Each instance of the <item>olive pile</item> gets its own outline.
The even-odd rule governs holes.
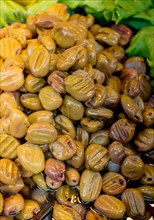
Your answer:
[[[48,191],[55,190],[55,201],[53,211],[53,220],[91,220],[120,219],[124,216],[129,216],[135,219],[148,219],[148,213],[145,208],[145,199],[154,199],[154,168],[152,164],[154,160],[153,156],[154,142],[154,98],[151,93],[150,80],[146,74],[148,70],[142,57],[133,57],[126,59],[124,50],[130,41],[133,33],[129,28],[121,24],[104,27],[94,23],[94,18],[90,15],[85,16],[77,14],[70,16],[65,5],[61,4],[54,4],[45,11],[33,16],[29,16],[26,24],[14,23],[0,30],[0,215],[16,215],[15,219],[29,219],[40,210],[40,206],[45,202],[45,197]]]

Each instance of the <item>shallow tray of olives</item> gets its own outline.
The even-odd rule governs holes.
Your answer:
[[[135,220],[148,220],[153,214],[150,208],[150,204],[154,204],[154,95],[152,94],[147,64],[142,57],[127,57],[125,51],[133,35],[133,31],[129,28],[122,24],[114,24],[104,27],[95,23],[93,15],[69,14],[67,6],[58,3],[51,6],[46,10],[28,18],[26,24],[14,23],[0,30],[0,149],[0,219],[4,220],[8,216],[18,220],[28,219],[39,220],[43,219],[66,220],[100,220],[125,219],[129,217]]]

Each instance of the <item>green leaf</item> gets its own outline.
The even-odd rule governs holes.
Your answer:
[[[154,7],[153,9],[149,9],[145,11],[135,15],[130,18],[126,20],[123,20],[122,23],[132,28],[139,29],[143,28],[144,27],[154,25]]]
[[[123,20],[125,20],[132,17],[133,16],[139,13],[149,9],[153,7],[153,0],[121,0],[115,0],[115,2],[116,8],[114,12],[112,20],[113,19],[116,23],[119,23]]]
[[[59,0],[60,3],[66,4],[69,8],[74,9],[75,9],[81,5],[82,4],[82,0]]]
[[[147,26],[149,27],[145,27],[138,31],[138,32],[132,39],[130,45],[127,49],[126,52],[128,55],[129,56],[140,56],[146,59],[149,66],[150,66],[151,70],[150,76],[154,77],[154,26]]]
[[[151,81],[152,93],[153,95],[154,93],[154,79],[152,80]]]
[[[0,7],[1,11],[0,16],[0,26],[2,27],[7,26],[7,25],[12,23],[13,22],[24,22],[26,18],[26,11],[24,7],[19,4],[15,2],[10,0],[8,1],[4,0],[0,0]]]
[[[43,1],[45,0],[40,0],[36,2],[36,3],[28,5],[26,8],[27,8],[27,15],[34,15],[41,11],[44,11],[45,10],[51,5],[58,2],[58,0],[49,0]]]

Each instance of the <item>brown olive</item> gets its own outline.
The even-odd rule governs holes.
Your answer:
[[[128,188],[130,189],[126,189],[122,194],[121,198],[126,207],[127,214],[131,217],[136,219],[140,218],[140,220],[142,216],[143,218],[145,214],[145,203],[142,195],[139,190],[138,190],[134,188]]]
[[[126,187],[126,181],[124,177],[120,174],[112,172],[108,172],[104,174],[102,178],[102,188],[103,192],[109,195],[117,195],[123,192]]]
[[[112,161],[116,163],[121,163],[121,162],[124,158],[126,156],[124,147],[120,142],[116,141],[112,142],[109,146],[108,150],[109,152],[109,156]]]
[[[131,140],[134,135],[135,131],[135,128],[126,120],[128,119],[121,119],[112,124],[112,126],[111,126],[109,134],[111,139],[113,139],[113,140],[121,142],[123,145],[123,143],[127,143]]]
[[[141,73],[139,73],[139,82],[140,90],[140,94],[139,94],[144,101],[148,99],[149,98],[151,93],[151,89],[150,80],[148,75],[145,75]]]
[[[47,176],[52,179],[59,182],[62,182],[65,178],[64,174],[66,169],[65,168],[65,164],[62,162],[52,158],[48,158],[50,159],[47,159],[45,163],[45,167],[44,171]]]
[[[55,71],[51,73],[48,77],[48,84],[50,84],[55,91],[60,93],[64,93],[65,95],[66,91],[65,84],[65,79],[67,76],[67,74],[68,73],[59,71]]]
[[[132,68],[137,69],[135,70],[139,73],[146,74],[147,69],[143,58],[141,57],[139,57],[135,56],[137,57],[132,57],[127,59],[124,63],[124,67],[127,68]]]
[[[122,46],[123,46],[129,43],[133,35],[133,33],[131,29],[126,26],[122,24],[115,24],[110,27],[115,31],[120,34],[119,44]]]
[[[150,127],[153,126],[154,122],[154,108],[153,108],[149,105],[145,105],[145,107],[143,113],[143,123],[146,127]]]

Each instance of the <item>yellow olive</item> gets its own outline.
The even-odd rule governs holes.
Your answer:
[[[72,21],[61,22],[57,22],[54,26],[53,31],[53,38],[58,46],[62,47],[63,48],[69,48],[73,46],[77,40],[81,40],[86,39],[87,35],[87,30],[86,25],[82,22],[77,22],[76,20],[72,20]]]
[[[25,64],[23,59],[21,55],[16,55],[12,56],[9,56],[9,57],[5,59],[5,61],[2,66],[2,70],[4,67],[4,69],[8,67],[15,66],[20,67],[18,68],[24,69],[25,68]]]
[[[123,216],[126,210],[126,208],[123,202],[117,198],[116,197],[105,194],[104,195],[100,195],[95,201],[94,203],[94,207],[103,214],[108,217],[112,219],[121,219]]]
[[[56,192],[56,199],[60,204],[70,206],[74,206],[72,205],[77,204],[79,198],[78,191],[77,189],[73,188],[68,185],[62,185],[61,188],[60,186]]]
[[[86,148],[89,142],[89,133],[84,129],[80,127],[77,127],[76,130],[76,140],[82,143],[83,147]]]
[[[39,122],[47,122],[51,124],[54,124],[53,116],[53,112],[45,110],[39,110],[41,111],[37,111],[32,113],[28,116],[28,119],[30,123],[31,124]]]
[[[80,123],[82,128],[86,130],[87,132],[91,132],[92,133],[96,132],[104,127],[104,121],[102,120],[96,119],[92,119],[89,117],[85,117],[81,119]]]
[[[20,143],[17,139],[12,136],[5,134],[0,134],[0,157],[3,157],[9,159],[15,159],[17,156],[17,151],[16,153],[17,148],[20,144]]]
[[[80,179],[80,175],[78,171],[74,168],[70,167],[69,166],[66,170],[65,175],[66,176],[65,179],[66,183],[71,186],[75,186],[79,184]]]
[[[21,213],[17,215],[17,219],[23,220],[23,219],[27,220],[25,219],[31,219],[34,215],[34,213],[36,213],[40,210],[40,206],[39,205],[36,201],[30,200],[25,200],[25,203],[24,208]]]
[[[22,178],[18,179],[20,180],[17,180],[15,184],[8,184],[0,186],[0,190],[1,190],[9,194],[16,194],[24,187],[24,183]]]
[[[18,105],[17,100],[16,100],[13,92],[2,92],[4,93],[0,94],[0,117],[7,116],[8,116],[13,108],[18,108]]]
[[[98,213],[90,209],[87,213],[86,216],[86,220],[107,220],[107,218],[99,215]]]
[[[40,91],[41,87],[42,89],[44,85],[45,86],[46,83],[44,79],[40,77],[40,78],[32,76],[34,75],[29,74],[25,79],[24,86],[28,92],[32,93],[36,93]]]
[[[79,101],[75,99],[71,96],[67,95],[66,94],[63,100],[63,102],[60,108],[60,110],[62,114],[70,119],[75,120],[79,120],[83,118],[84,112],[84,108],[83,104]]]
[[[44,170],[44,166],[45,160],[44,155],[42,151],[37,145],[25,143],[26,144],[20,145],[17,149],[17,155],[19,159],[19,161],[24,168],[28,171],[33,172],[31,173],[37,174],[42,171]]]
[[[70,136],[70,137],[74,139],[75,137],[75,129],[74,125],[71,120],[63,115],[59,115],[61,114],[57,115],[55,118],[55,122],[56,124],[55,126],[57,130],[62,132],[62,134],[66,134]]]
[[[21,173],[20,175],[20,171],[17,165],[12,161],[8,159],[2,158],[4,159],[0,159],[0,179],[2,183],[10,185],[8,184],[16,184],[16,182],[20,179]]]
[[[6,132],[14,137],[19,138],[21,138],[25,136],[27,131],[27,128],[30,124],[26,115],[21,111],[17,109],[12,109],[11,113],[10,114],[7,118],[4,118],[4,120],[2,120],[3,127]]]
[[[37,185],[39,187],[44,190],[47,190],[48,189],[45,181],[44,175],[41,173],[34,175],[32,178]]]
[[[33,76],[38,77],[42,77],[46,76],[49,70],[50,62],[50,55],[49,53],[44,46],[40,45],[41,46],[37,46],[33,51],[29,59],[29,67],[31,72]]]
[[[94,82],[91,77],[87,74],[82,73],[83,70],[76,70],[73,74],[66,77],[65,81],[66,91],[76,99],[76,100],[81,101],[85,101],[93,97],[94,93]],[[81,73],[79,72],[81,71]]]
[[[10,56],[15,55],[21,54],[20,53],[22,49],[21,44],[17,40],[13,38],[6,37],[0,40],[0,49],[1,47],[0,53],[0,57],[4,58],[5,59]]]
[[[79,188],[80,186],[80,196],[83,201],[87,202],[94,201],[99,195],[101,191],[102,185],[102,178],[100,173],[91,170],[85,169],[82,174],[81,176],[80,183]]]
[[[50,86],[45,86],[47,87],[43,87],[40,91],[39,94],[39,98],[41,102],[44,109],[49,110],[53,110],[57,109],[61,106],[62,102],[62,100],[61,95],[57,92]]]
[[[24,76],[23,71],[20,67],[14,66],[10,66],[12,67],[8,67],[1,71],[0,74],[1,81],[0,88],[1,89],[5,91],[15,91],[19,89],[19,88],[23,86],[24,82]]]
[[[37,94],[27,93],[25,93],[20,96],[20,100],[23,106],[28,109],[35,111],[41,110],[42,109],[42,105],[39,98]]]
[[[74,140],[75,143],[77,148],[76,151],[75,155],[68,160],[67,159],[67,163],[71,165],[75,168],[77,169],[81,167],[83,165],[84,161],[84,147],[82,143],[78,141]]]
[[[62,184],[63,183],[52,179],[48,176],[46,176],[46,183],[48,187],[52,189],[56,189],[60,187]]]
[[[102,171],[105,167],[107,164],[109,160],[109,155],[108,150],[104,147],[98,144],[91,144],[86,148],[85,155],[85,166],[87,169],[91,169],[95,171]]]
[[[3,212],[4,200],[2,193],[0,193],[0,214]]]
[[[70,220],[80,220],[82,219],[80,214],[74,209],[71,207],[64,205],[63,205],[56,203],[54,206],[53,210],[53,214],[54,220],[67,220],[65,219]]]
[[[47,8],[47,12],[50,14],[52,14],[58,17],[63,21],[67,21],[69,19],[70,15],[68,12],[68,7],[65,5],[61,3],[56,3],[52,5]]]
[[[34,144],[51,144],[54,140],[55,142],[55,140],[57,136],[57,131],[53,125],[47,122],[36,122],[29,126],[25,139],[30,142]]]
[[[59,71],[66,71],[70,69],[71,68],[75,70],[81,69],[84,68],[87,63],[88,58],[87,54],[87,50],[84,47],[80,46],[75,46],[70,48],[69,48],[59,55],[56,66]]]
[[[4,203],[4,214],[9,215],[13,214],[17,214],[21,212],[24,208],[24,201],[23,197],[19,194],[14,194],[16,195],[12,195],[7,198],[5,198]]]
[[[40,45],[40,41],[39,43],[38,39],[31,39],[30,43],[29,41],[26,49],[26,51],[28,56],[30,57],[33,51],[36,47]]]

